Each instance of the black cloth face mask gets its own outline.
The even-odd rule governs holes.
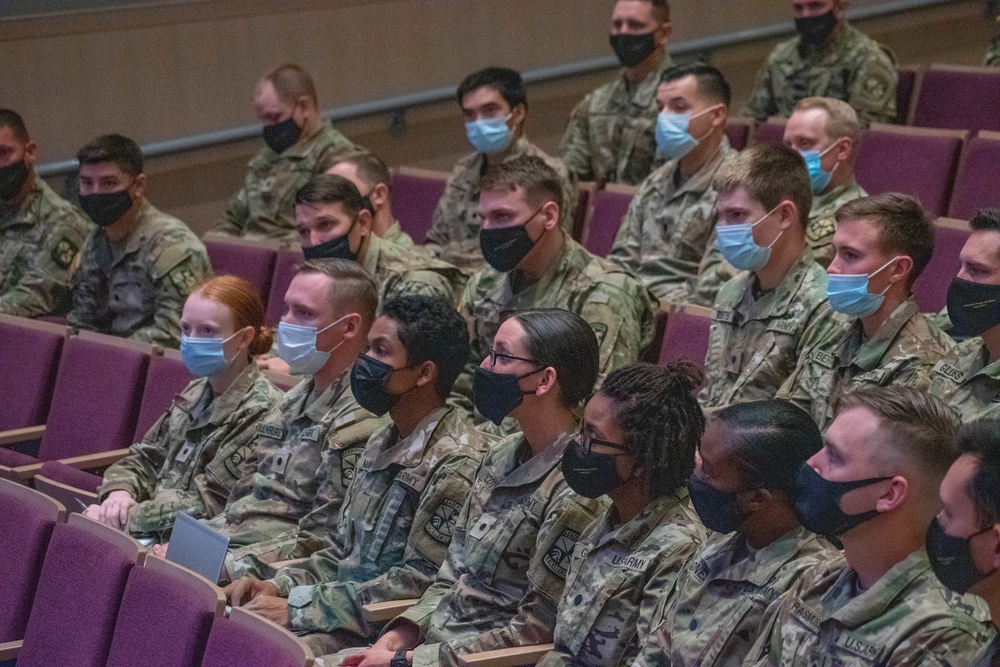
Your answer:
[[[979,284],[956,277],[952,282],[947,296],[947,313],[953,325],[952,334],[965,337],[980,335],[1000,323],[1000,285]]]
[[[963,595],[979,581],[996,571],[996,568],[986,573],[980,573],[974,564],[969,543],[971,539],[993,529],[993,525],[964,538],[951,536],[946,533],[935,516],[927,532],[926,549],[930,563],[935,574],[946,587]]]
[[[390,365],[366,355],[358,357],[354,364],[351,375],[351,388],[353,396],[359,405],[378,417],[385,415],[399,400],[400,396],[389,393],[386,386],[392,373],[396,370]]]
[[[609,36],[609,42],[620,63],[625,67],[635,67],[644,61],[656,49],[655,31],[643,34],[613,34]]]
[[[561,461],[561,470],[566,481],[572,490],[583,497],[596,498],[607,494],[623,485],[626,480],[619,479],[614,460],[620,456],[627,455],[627,451],[617,445],[603,441],[598,441],[602,444],[622,450],[622,454],[608,454],[589,451],[580,444],[580,438],[575,438],[568,444]]]
[[[117,191],[118,192],[81,195],[79,197],[80,206],[96,225],[103,228],[112,225],[123,217],[133,205],[133,200],[128,189]]]
[[[314,246],[308,247],[303,247],[303,253],[306,260],[325,259],[344,259],[353,261],[357,261],[360,250],[360,243],[358,252],[351,251],[350,246],[349,236],[357,221],[356,217],[346,233]]]
[[[500,425],[505,417],[523,401],[523,396],[527,394],[535,394],[535,391],[526,392],[522,391],[519,384],[520,380],[529,376],[543,371],[546,367],[520,375],[494,373],[479,367],[474,371],[473,386],[473,398],[476,409],[485,417],[495,424]]]
[[[14,163],[0,168],[0,200],[6,201],[10,201],[20,192],[26,181],[30,173],[27,163],[23,159]]]
[[[822,536],[833,537],[839,536],[877,516],[880,512],[873,510],[852,515],[846,514],[840,507],[841,498],[850,491],[891,479],[892,476],[865,479],[847,482],[836,482],[827,480],[821,476],[807,463],[803,463],[796,474],[795,485],[796,495],[795,510],[801,524],[807,529]]]
[[[816,46],[820,46],[824,44],[831,35],[837,24],[837,20],[834,14],[833,9],[823,14],[816,16],[800,18],[795,18],[795,26],[800,35],[802,42],[809,45]]]
[[[262,135],[265,142],[272,151],[279,155],[297,143],[302,133],[302,128],[298,126],[293,117],[289,117],[287,120],[270,125],[265,125],[262,130]]]
[[[489,265],[497,271],[503,273],[509,272],[516,268],[532,249],[537,242],[532,240],[526,229],[528,223],[544,208],[544,203],[524,223],[493,229],[481,228],[479,237],[482,254]]]
[[[703,524],[711,530],[724,534],[736,531],[740,526],[743,518],[736,499],[736,493],[722,491],[717,489],[697,475],[692,475],[688,482],[688,489],[692,504]]]

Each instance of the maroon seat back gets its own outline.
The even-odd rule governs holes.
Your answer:
[[[663,343],[664,336],[666,332],[666,326],[668,319],[667,313],[663,311],[657,311],[654,326],[654,336],[648,348],[642,351],[640,355],[640,361],[654,364],[658,362]]]
[[[314,663],[313,653],[292,634],[262,618],[240,608],[232,608],[228,618],[219,618],[214,623],[201,665],[203,667],[308,667]]]
[[[52,667],[58,665],[71,665],[75,667],[104,667],[108,653],[120,603],[130,571],[140,558],[141,548],[137,542],[119,531],[74,514],[69,517],[68,523],[55,525],[46,555],[17,663],[18,667]]]
[[[578,242],[582,241],[585,231],[587,218],[589,214],[590,207],[597,185],[593,182],[581,182],[577,184],[578,194],[573,220],[572,238]]]
[[[586,235],[585,247],[594,254],[601,257],[606,257],[611,251],[616,235],[635,193],[635,188],[628,186],[610,185],[605,189],[596,192]]]
[[[950,217],[969,221],[979,209],[990,206],[1000,206],[1000,132],[983,132],[967,142],[956,177],[948,213]]]
[[[220,616],[226,602],[220,590],[207,580],[177,565],[158,558],[148,558],[142,567],[132,568],[121,603],[106,667],[133,667],[137,665],[152,667],[187,667],[200,664],[214,619]]]
[[[922,127],[970,130],[1000,130],[1000,69],[994,68],[934,65],[923,74],[915,105],[912,125]]]
[[[913,292],[922,312],[938,312],[947,304],[947,294],[951,283],[960,269],[960,253],[971,232],[964,221],[945,219],[939,219],[935,229],[935,243],[933,255],[927,266],[914,284]]]
[[[66,333],[65,327],[0,314],[0,403],[0,431],[44,424],[48,414]]]
[[[214,275],[231,275],[243,278],[256,288],[262,300],[266,298],[270,292],[277,251],[275,247],[265,244],[258,244],[241,240],[226,240],[215,237],[203,239]]]
[[[691,361],[704,371],[711,322],[709,309],[689,307],[687,309],[674,312],[668,316],[659,359],[660,363],[665,363],[681,359]]]
[[[42,566],[43,560],[54,526],[65,519],[65,508],[55,501],[40,493],[10,480],[0,479],[0,535],[4,536],[0,543],[0,590],[4,591],[0,598],[0,643],[19,640],[23,637]]]
[[[178,350],[166,350],[162,356],[155,355],[150,359],[145,386],[133,439],[134,443],[141,441],[147,432],[161,415],[167,411],[176,395],[180,393],[194,378],[187,369],[182,360]]]
[[[935,215],[945,215],[951,194],[951,188],[966,135],[962,132],[874,124],[866,133],[861,141],[855,170],[858,182],[871,195],[889,192],[901,192],[918,198],[923,206]]]
[[[741,151],[747,146],[749,139],[751,127],[751,121],[744,119],[734,117],[727,120],[726,133],[731,146],[737,151]]]
[[[754,143],[782,143],[785,127],[785,123],[777,120],[770,120],[759,125],[754,134]]]
[[[279,251],[276,259],[271,289],[268,299],[265,323],[269,326],[276,327],[284,312],[284,297],[290,283],[298,268],[304,262],[304,256],[301,249],[283,249]]]
[[[900,125],[906,125],[908,121],[911,108],[913,104],[913,97],[920,72],[920,68],[912,67],[897,67],[896,105],[896,115],[894,122]]]
[[[392,206],[394,216],[399,222],[402,229],[410,235],[415,243],[422,244],[432,224],[434,211],[445,189],[447,173],[405,168],[400,168],[393,176]]]

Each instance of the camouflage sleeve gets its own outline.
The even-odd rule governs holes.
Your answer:
[[[595,176],[592,169],[590,153],[589,122],[589,112],[591,95],[587,95],[571,112],[569,122],[562,138],[559,149],[559,157],[566,166],[572,176],[579,181],[594,180]]]
[[[144,436],[143,440],[131,446],[127,455],[108,468],[104,474],[104,480],[98,491],[98,500],[102,502],[112,490],[127,490],[138,503],[152,497],[156,487],[158,471],[163,467],[169,449],[171,432],[170,425],[171,411],[166,411]]]
[[[1000,38],[995,38],[985,56],[983,63],[984,66],[1000,66]]]
[[[172,528],[178,513],[183,512],[195,518],[205,517],[205,506],[197,490],[165,489],[155,493],[153,498],[137,504],[128,511],[127,530],[133,535],[155,535],[161,537]]]
[[[86,266],[96,264],[95,253],[92,244],[95,237],[91,234],[84,243],[73,268],[71,276],[72,305],[67,317],[68,325],[74,328],[90,330],[100,330],[102,321],[108,318],[107,298],[108,290],[108,278],[102,271],[96,270],[92,271],[84,270]]]
[[[231,199],[224,216],[212,230],[234,236],[242,236],[246,227],[249,217],[248,195],[245,183],[244,185]]]
[[[601,283],[588,296],[578,314],[594,329],[599,344],[600,356],[600,380],[614,370],[637,361],[642,350],[652,342],[653,333],[654,305],[648,292],[635,278],[622,274],[617,274],[620,284]],[[633,307],[622,307],[627,304]]]
[[[756,640],[747,653],[743,662],[743,667],[779,667],[777,662],[781,652],[781,622],[783,606],[792,600],[792,592],[797,588],[793,587],[771,603],[765,611],[758,629]]]
[[[941,626],[926,628],[909,636],[892,651],[891,660],[888,664],[921,667],[938,667],[954,665],[969,665],[974,657],[979,653],[989,640],[985,632],[977,635],[962,627]]]
[[[211,270],[206,252],[203,248],[191,248],[181,261],[174,263],[161,275],[157,276],[156,285],[156,305],[152,323],[133,332],[131,338],[172,348],[179,348],[180,330],[180,318],[185,300],[194,286],[211,276]]]
[[[770,58],[762,66],[756,76],[750,95],[742,110],[741,115],[748,116],[760,122],[777,112],[777,107],[774,100],[770,67]]]
[[[607,259],[626,270],[636,274],[639,270],[642,233],[642,226],[641,213],[644,209],[648,190],[645,184],[647,180],[632,200],[616,234],[612,249]]]
[[[443,246],[448,244],[452,239],[451,227],[453,223],[449,215],[449,202],[457,198],[453,193],[455,189],[456,184],[462,177],[465,171],[465,160],[459,160],[447,179],[445,189],[435,208],[432,218],[432,223],[426,234],[424,244],[432,253],[436,254],[436,246]]]
[[[812,397],[808,390],[808,384],[807,379],[810,374],[811,356],[814,346],[806,346],[803,350],[792,373],[779,388],[774,398],[788,401],[811,414]]]
[[[869,121],[888,123],[893,121],[896,115],[896,92],[898,75],[896,69],[894,58],[881,47],[874,52],[860,59],[860,66],[854,74],[854,78],[851,83],[847,101],[856,109],[860,117]]]
[[[677,545],[673,550],[659,554],[658,563],[643,591],[637,623],[637,636],[640,643],[644,642],[659,619],[657,614],[662,611],[661,604],[667,604],[676,597],[675,588],[679,577],[690,560],[698,550],[702,543],[692,540]]]
[[[483,351],[477,329],[477,323],[471,320],[476,298],[476,282],[474,277],[465,286],[459,300],[459,311],[466,319],[470,332],[470,357],[464,369],[455,382],[448,402],[472,415],[474,410],[473,401],[473,374],[486,355],[486,350]]]

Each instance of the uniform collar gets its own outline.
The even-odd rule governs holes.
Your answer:
[[[740,312],[745,321],[753,319],[769,319],[784,316],[798,299],[804,281],[813,271],[825,273],[819,265],[815,263],[812,251],[807,245],[803,255],[789,270],[779,286],[754,301],[747,312]],[[739,311],[742,304],[746,303],[746,294],[752,290],[757,278],[752,272],[745,272],[743,289],[738,292],[738,298],[731,304],[720,304]]]
[[[375,277],[378,266],[381,253],[382,239],[372,232],[368,233],[368,244],[366,250],[364,259],[361,264],[367,273]]]
[[[919,315],[919,306],[912,295],[905,301],[899,305],[869,340],[863,342],[863,327],[860,320],[855,320],[840,348],[862,341],[852,359],[842,353],[840,360],[840,367],[845,367],[853,365],[867,372],[873,370],[878,367],[881,361],[908,322],[915,316]]]
[[[538,454],[531,457],[528,461],[514,468],[499,482],[498,487],[517,487],[536,482],[546,477],[554,468],[560,464],[563,454],[573,434],[569,432],[564,432],[550,445]],[[521,434],[517,445],[511,449],[512,465],[522,447],[531,447]]]
[[[234,412],[261,375],[255,361],[251,360],[247,367],[238,375],[222,395],[215,397],[211,405],[211,413],[210,422],[214,424],[221,424]]]
[[[263,149],[263,154],[268,161],[273,163],[283,160],[300,160],[306,158],[313,150],[316,145],[324,134],[332,130],[332,123],[327,119],[323,119],[318,129],[315,134],[308,138],[302,137],[292,146],[279,154],[274,152],[271,148],[265,145]]]
[[[613,524],[616,513],[615,508],[609,508],[604,517],[601,533],[602,537],[597,541],[595,548],[599,548],[610,542],[616,542],[631,551],[638,547],[654,528],[662,523],[667,515],[679,508],[683,512],[688,503],[688,491],[684,487],[675,494],[666,494],[653,499],[636,517],[616,528]]]
[[[532,289],[537,293],[556,293],[560,287],[555,283],[565,277],[569,266],[578,262],[581,253],[586,251],[568,235],[563,232],[564,240],[563,246],[547,272],[535,283],[528,285],[515,294],[513,287],[513,280],[519,276],[520,272],[516,269],[504,275],[503,281],[507,298],[514,296],[519,296]]]
[[[630,104],[638,108],[644,109],[655,106],[657,92],[662,76],[663,71],[675,65],[670,55],[665,53],[659,65],[639,83],[633,87],[627,80],[623,69],[616,82],[623,97],[631,90]]]
[[[852,598],[845,604],[831,613],[830,617],[837,620],[849,628],[855,628],[884,615],[914,584],[919,578],[927,576],[931,567],[925,550],[919,549],[895,565],[869,589]],[[856,574],[845,562],[844,569],[833,585],[823,596],[824,601],[841,594],[845,586],[855,587]]]
[[[339,399],[349,385],[349,369],[347,369],[313,402],[302,413],[314,422],[321,422],[327,415],[333,406]],[[303,388],[303,393],[299,398],[303,401],[308,400],[315,387],[314,378],[310,377],[298,386]]]
[[[708,162],[686,180],[668,196],[668,202],[689,192],[700,195],[710,189],[712,180],[720,165],[726,160],[735,155],[736,151],[732,148],[727,136],[724,135],[716,151]],[[664,176],[669,188],[673,190],[674,176],[679,168],[679,160],[673,160],[664,165],[665,172]]]
[[[434,410],[422,419],[412,433],[406,438],[399,440],[395,424],[391,424],[376,436],[378,451],[372,452],[372,462],[368,470],[384,470],[394,464],[409,468],[419,465],[423,460],[428,448],[428,444],[435,440],[434,435],[444,419],[453,408],[446,406]]]
[[[822,539],[799,526],[790,532],[756,552],[753,556],[735,560],[735,554],[743,550],[746,544],[744,536],[738,532],[729,537],[715,553],[705,559],[709,564],[709,569],[714,570],[713,563],[721,569],[712,578],[733,581],[748,581],[758,587],[764,588],[785,565],[794,559],[808,542]],[[729,564],[724,565],[718,561]]]
[[[52,191],[41,178],[35,175],[33,185],[26,197],[16,209],[0,205],[0,229],[2,229],[19,224],[33,224],[36,222],[32,217],[28,215],[28,211],[43,197]]]

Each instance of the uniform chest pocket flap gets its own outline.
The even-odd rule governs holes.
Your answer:
[[[612,609],[606,609],[614,596],[629,582],[630,574],[621,569],[617,569],[603,582],[597,581],[583,573],[576,581],[573,589],[564,601],[565,607],[560,614],[560,620],[571,620],[568,631],[558,639],[575,654],[579,655],[589,637],[601,640],[610,639],[600,652],[602,660],[609,660],[613,665],[615,656],[605,654],[614,644],[623,650],[629,642],[621,641],[623,634],[635,634],[635,619],[629,619]],[[594,586],[599,586],[595,594]]]
[[[478,574],[482,580],[495,586],[514,585],[523,590],[531,557],[536,547],[537,524],[531,520],[523,508],[516,505],[500,514],[482,518],[496,519],[486,530],[477,530],[481,524],[476,525],[469,533],[467,545],[471,547],[468,554],[467,565],[469,570]]]
[[[398,546],[400,561],[406,544],[406,538],[412,525],[413,518],[411,513],[403,513],[409,493],[406,487],[398,483],[393,483],[383,498],[370,498],[362,524],[364,548],[366,556],[372,561],[377,560],[388,544]]]

